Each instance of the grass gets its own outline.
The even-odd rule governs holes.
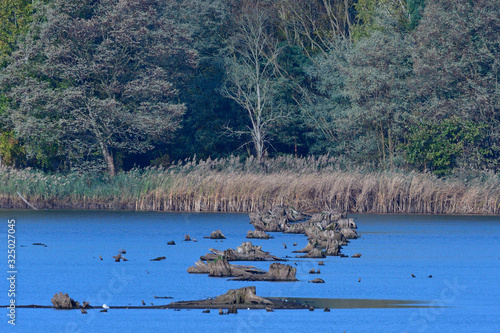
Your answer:
[[[27,207],[17,195],[17,190],[36,207],[45,208],[125,209],[165,211],[199,211],[244,212],[253,211],[274,205],[291,205],[298,209],[308,211],[318,211],[328,208],[337,208],[351,212],[392,213],[473,214],[500,214],[500,178],[498,174],[487,172],[479,173],[473,177],[459,175],[443,179],[427,173],[395,171],[372,171],[360,168],[347,170],[331,156],[302,158],[283,157],[267,160],[262,166],[250,158],[245,160],[235,157],[225,159],[198,161],[186,160],[166,168],[156,168],[134,169],[111,178],[104,175],[93,175],[72,173],[64,175],[50,175],[29,169],[19,170],[8,168],[0,168],[0,207]]]

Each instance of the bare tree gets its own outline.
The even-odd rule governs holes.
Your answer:
[[[273,35],[274,26],[271,21],[273,17],[270,8],[265,6],[259,1],[249,1],[242,6],[240,15],[233,18],[234,34],[229,40],[226,51],[226,81],[222,91],[223,95],[233,100],[247,112],[251,124],[247,127],[249,131],[240,131],[236,134],[250,134],[255,150],[257,160],[261,162],[268,140],[269,129],[278,121],[284,117],[284,113],[276,102],[275,94],[282,78],[277,63],[277,58],[281,51],[276,39]]]

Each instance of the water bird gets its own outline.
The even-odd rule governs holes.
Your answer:
[[[102,256],[99,256],[100,260],[103,260]]]
[[[110,309],[108,308],[110,307],[105,304],[104,304],[101,306],[105,309]]]
[[[143,299],[142,301],[142,305],[145,305],[145,301]]]
[[[413,274],[411,274],[412,278],[413,278],[417,277]]]
[[[432,278],[432,275],[429,275],[428,278]]]
[[[284,243],[283,242],[284,249],[287,249],[287,245]]]
[[[294,262],[294,265],[297,266],[297,264],[298,263]]]
[[[358,282],[361,282],[361,278],[360,279],[359,277]]]

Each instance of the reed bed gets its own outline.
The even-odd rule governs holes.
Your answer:
[[[303,211],[318,211],[328,208],[336,208],[350,212],[375,213],[471,214],[500,214],[500,176],[487,171],[470,178],[452,177],[443,180],[431,174],[399,171],[380,171],[349,167],[340,164],[338,160],[328,156],[302,158],[283,157],[267,160],[261,165],[252,159],[242,159],[235,157],[225,159],[198,161],[194,159],[182,161],[167,168],[151,167],[123,172],[112,178],[106,176],[73,173],[64,175],[50,175],[28,169],[22,170],[7,168],[0,169],[0,208],[27,207],[17,194],[21,193],[29,202],[40,208],[126,209],[139,210],[168,211],[247,212],[270,207],[274,205],[289,205]]]

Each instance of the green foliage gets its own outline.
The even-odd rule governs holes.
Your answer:
[[[0,0],[0,64],[5,66],[6,57],[14,50],[19,37],[27,32],[30,23],[32,19],[32,13],[33,9],[32,6],[33,0]]]
[[[180,118],[186,107],[176,99],[178,92],[177,88],[196,64],[196,52],[191,49],[189,35],[163,16],[163,1],[97,1],[89,0],[72,3],[62,0],[54,0],[48,5],[42,7],[40,13],[46,21],[37,35],[26,38],[13,58],[13,62],[7,67],[3,83],[9,87],[8,95],[11,100],[10,117],[17,133],[27,145],[28,154],[42,161],[46,156],[66,158],[66,165],[78,166],[83,162],[94,162],[97,151],[105,162],[111,175],[115,174],[114,154],[125,153],[143,153],[154,148],[152,141],[166,141],[177,128]]]
[[[421,19],[423,11],[425,7],[425,0],[407,0],[408,11],[410,18],[409,23],[409,27],[410,29],[414,29],[419,23]]]
[[[471,159],[483,165],[492,157],[492,151],[486,145],[486,136],[488,125],[484,124],[476,124],[472,122],[457,118],[452,118],[443,120],[438,123],[422,123],[411,128],[407,143],[404,147],[407,162],[423,171],[431,171],[437,175],[444,175],[448,174],[457,166],[460,159]],[[478,165],[470,165],[468,166],[477,168]]]
[[[4,165],[7,166],[22,166],[23,158],[25,153],[24,148],[20,145],[19,141],[15,138],[12,131],[6,131],[4,132],[0,132],[0,166]]]

